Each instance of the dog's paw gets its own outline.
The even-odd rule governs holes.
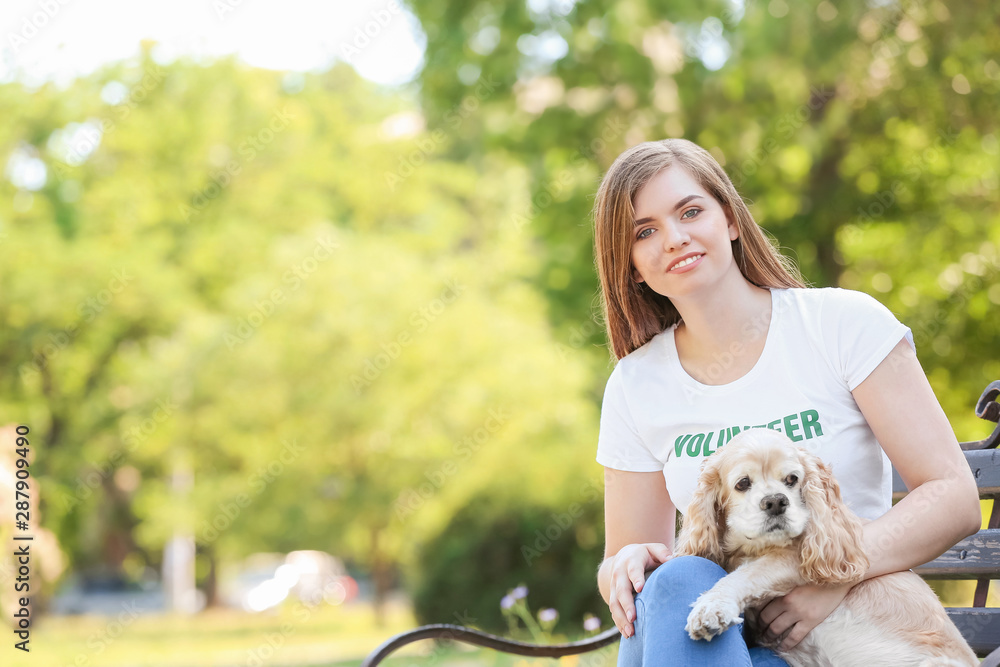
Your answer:
[[[701,639],[710,640],[724,631],[733,624],[742,622],[739,607],[732,601],[707,593],[701,596],[694,604],[688,617],[685,629],[691,638],[696,640]]]

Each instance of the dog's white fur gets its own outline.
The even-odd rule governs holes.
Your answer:
[[[862,546],[862,521],[842,503],[839,487],[828,465],[778,432],[770,429],[752,429],[739,434],[705,461],[678,540],[676,555],[698,555],[716,561],[729,573],[694,603],[685,629],[693,639],[710,639],[740,620],[741,611],[762,645],[772,647],[790,666],[979,665],[978,659],[948,617],[933,590],[913,571],[893,573],[861,581],[870,564]],[[858,581],[835,611],[790,651],[781,651],[757,632],[754,609],[802,584],[846,584]]]

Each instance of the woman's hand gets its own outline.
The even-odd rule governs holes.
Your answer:
[[[614,621],[624,637],[630,637],[634,635],[633,623],[636,618],[633,593],[639,593],[645,581],[645,572],[671,559],[673,555],[668,547],[662,543],[628,544],[620,550],[612,562],[610,583],[609,606]]]
[[[780,650],[789,650],[795,646],[814,628],[827,618],[846,596],[854,584],[830,585],[805,584],[797,587],[784,596],[773,599],[760,609],[758,616],[765,638],[772,644],[781,639]]]

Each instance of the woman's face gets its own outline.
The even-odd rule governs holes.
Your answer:
[[[675,165],[662,170],[640,189],[634,200],[635,224],[633,231],[631,255],[634,280],[645,283],[656,292],[669,298],[681,296],[717,282],[730,270],[738,270],[733,259],[731,241],[738,237],[738,227],[729,221],[721,204],[710,194],[681,166]]]

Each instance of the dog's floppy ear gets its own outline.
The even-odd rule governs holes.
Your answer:
[[[809,512],[809,521],[801,545],[801,574],[808,582],[826,584],[842,584],[860,581],[869,568],[869,560],[862,547],[862,525],[859,519],[847,509],[841,498],[839,486],[832,474],[831,468],[814,455],[800,448],[800,459],[805,469],[805,477],[801,488],[801,492]]]
[[[696,489],[684,517],[676,551],[677,555],[694,555],[709,559],[723,566],[725,557],[721,542],[721,535],[725,527],[725,518],[721,497],[721,487],[722,483],[718,456],[711,456],[703,462]]]

